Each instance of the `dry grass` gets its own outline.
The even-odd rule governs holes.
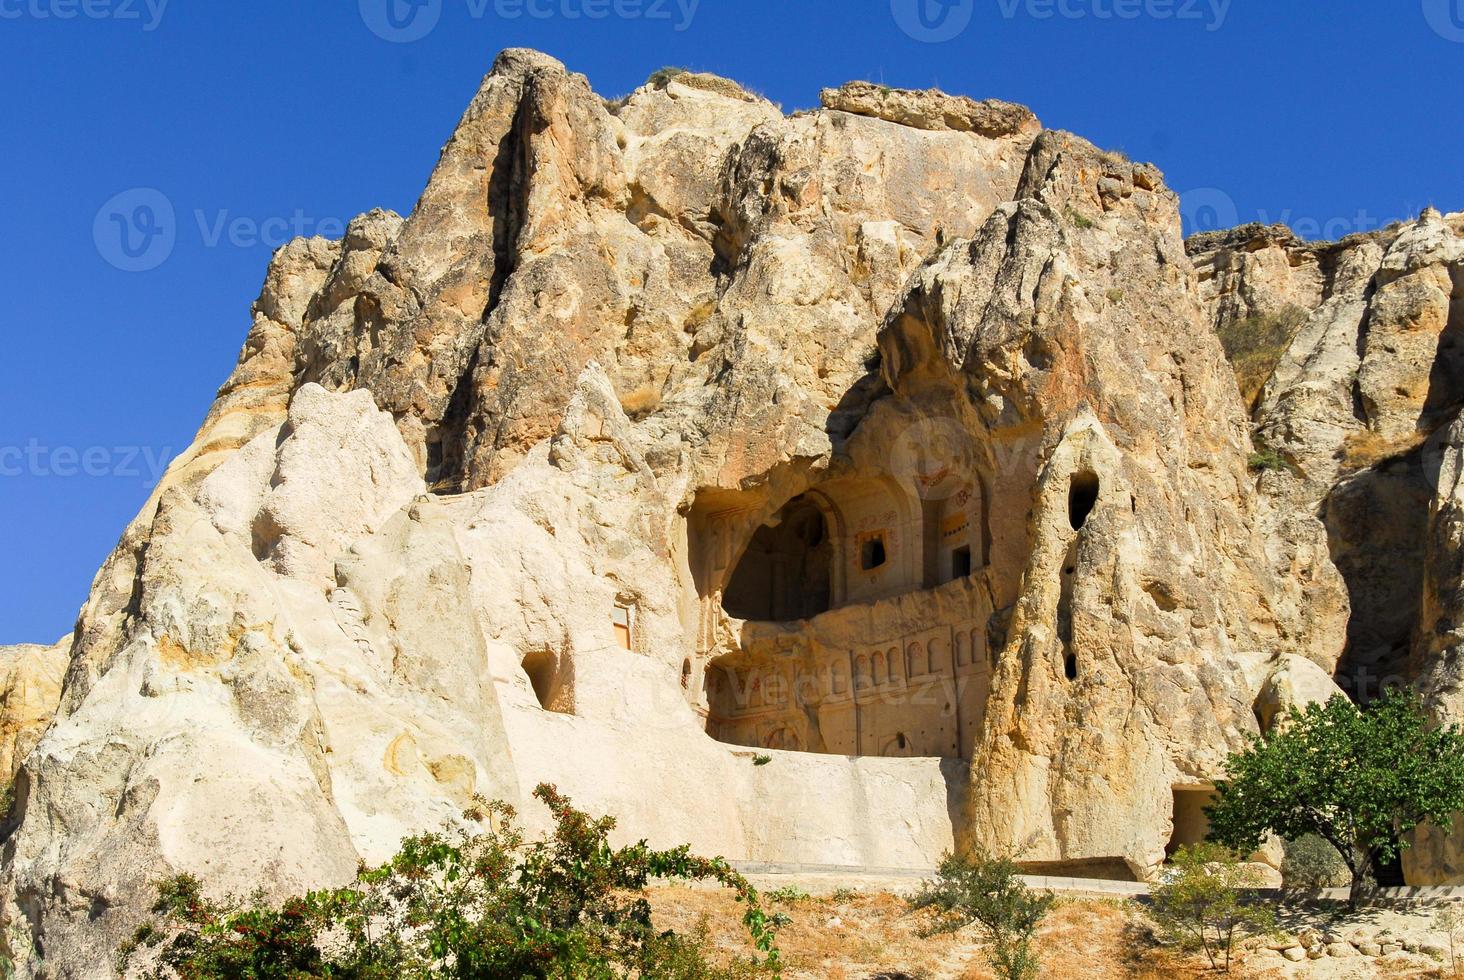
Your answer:
[[[788,966],[783,975],[789,980],[993,980],[972,929],[956,935],[922,936],[931,921],[925,913],[911,913],[905,899],[885,893],[863,892],[768,903],[793,919],[780,933],[779,944]],[[1189,956],[1159,945],[1142,907],[1131,901],[1061,898],[1043,924],[1038,939],[1042,977],[1069,980],[1196,980],[1226,976],[1211,970],[1203,956]],[[745,957],[749,951],[740,921],[741,907],[724,891],[675,886],[650,892],[657,927],[692,933],[705,920],[713,947],[726,958]],[[1372,960],[1361,957],[1286,964],[1273,953],[1242,953],[1228,976],[1240,980],[1347,980],[1364,976],[1418,980],[1446,977],[1448,969],[1412,960]]]
[[[1415,449],[1425,441],[1426,435],[1422,433],[1414,433],[1401,437],[1390,437],[1368,430],[1349,433],[1344,441],[1341,453],[1342,469],[1351,472],[1357,472],[1407,454]]]
[[[1248,410],[1253,410],[1267,381],[1271,378],[1279,361],[1307,319],[1307,313],[1299,307],[1287,307],[1274,314],[1257,315],[1233,322],[1219,331],[1220,340],[1235,373],[1241,394]]]
[[[784,975],[790,980],[864,980],[871,977],[907,977],[922,980],[989,980],[992,976],[973,931],[925,937],[921,933],[932,922],[925,913],[911,913],[905,900],[885,893],[861,893],[841,898],[813,898],[773,905],[793,920],[780,934],[779,945],[789,966]],[[1043,924],[1038,941],[1043,976],[1088,980],[1186,980],[1211,975],[1201,961],[1158,948],[1137,905],[1121,901],[1061,900]],[[727,956],[745,955],[746,947],[740,924],[740,907],[726,893],[672,886],[652,893],[658,927],[690,932],[705,918],[716,948]]]

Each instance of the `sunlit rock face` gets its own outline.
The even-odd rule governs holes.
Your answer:
[[[790,115],[723,78],[675,75],[609,104],[551,57],[517,49],[497,58],[409,218],[374,211],[353,221],[343,241],[297,240],[274,256],[241,357],[199,432],[102,568],[79,621],[54,722],[20,765],[4,868],[10,940],[33,976],[105,976],[163,874],[193,872],[220,891],[283,893],[345,881],[408,834],[451,822],[474,794],[507,799],[540,821],[528,791],[550,780],[588,809],[618,815],[621,835],[754,861],[926,869],[952,846],[1019,850],[1034,866],[1130,878],[1151,873],[1172,846],[1203,834],[1202,805],[1228,751],[1332,669],[1345,637],[1346,600],[1316,515],[1257,494],[1246,416],[1160,173],[1039,125],[1021,106],[855,84],[823,93],[824,109]]]
[[[1275,455],[1259,484],[1269,519],[1267,545],[1281,571],[1305,566],[1321,546],[1329,552],[1346,586],[1346,645],[1335,679],[1354,699],[1366,702],[1390,685],[1411,684],[1440,723],[1464,722],[1464,697],[1460,688],[1459,624],[1464,620],[1459,523],[1460,408],[1464,403],[1464,214],[1443,215],[1429,208],[1415,220],[1330,243],[1302,242],[1283,228],[1256,225],[1190,239],[1188,246],[1201,278],[1201,296],[1218,333],[1234,346],[1258,351],[1263,363],[1253,414],[1256,444]],[[1403,859],[1405,878],[1414,885],[1464,881],[1464,851],[1458,837],[1425,827]],[[1313,618],[1332,618],[1339,604],[1334,592],[1313,578]],[[1312,537],[1313,515],[1325,524],[1325,542]]]

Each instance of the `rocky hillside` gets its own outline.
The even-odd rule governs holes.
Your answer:
[[[1183,242],[1177,200],[1157,171],[1043,126],[1021,106],[855,83],[824,93],[820,110],[790,115],[723,78],[670,72],[614,103],[548,56],[515,49],[501,54],[451,137],[412,215],[363,214],[340,241],[296,240],[274,256],[239,361],[198,432],[100,571],[79,620],[54,718],[17,773],[3,859],[7,942],[32,975],[105,976],[163,874],[193,872],[220,889],[281,894],[346,881],[409,834],[452,820],[475,793],[525,805],[527,788],[547,779],[593,811],[619,814],[622,834],[752,861],[922,869],[951,847],[1021,848],[1034,867],[1070,875],[1145,878],[1175,845],[1204,836],[1202,807],[1227,754],[1286,704],[1329,696],[1340,657],[1425,677],[1440,715],[1464,712],[1450,632],[1461,610],[1458,400],[1449,363],[1460,312],[1460,221],[1430,213],[1408,228],[1324,247],[1258,228]],[[1461,877],[1448,842],[1430,841],[1411,871],[1419,881]],[[1393,568],[1422,572],[1411,592]]]
[[[1464,721],[1460,653],[1460,530],[1458,524],[1459,415],[1464,402],[1464,213],[1445,216],[1428,209],[1414,222],[1330,243],[1302,242],[1283,227],[1254,225],[1195,237],[1186,244],[1200,276],[1201,295],[1218,334],[1229,344],[1251,404],[1261,493],[1286,521],[1297,515],[1317,515],[1327,527],[1326,548],[1345,581],[1351,611],[1337,681],[1358,700],[1375,698],[1386,684],[1415,683],[1445,721]],[[1434,840],[1406,858],[1411,882],[1455,882],[1464,874],[1464,852]]]

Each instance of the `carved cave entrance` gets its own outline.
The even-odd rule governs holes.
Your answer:
[[[820,483],[776,507],[751,492],[713,491],[698,496],[689,523],[691,555],[703,601],[705,666],[701,690],[692,694],[713,738],[736,745],[855,756],[968,758],[983,720],[993,667],[986,637],[988,592],[972,583],[989,562],[985,490],[973,472],[943,497],[923,496],[914,480],[904,483],[889,474],[846,476]]]

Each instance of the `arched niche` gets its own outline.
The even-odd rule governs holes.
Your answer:
[[[789,502],[776,516],[755,531],[723,592],[723,605],[730,616],[755,621],[787,621],[810,618],[831,608],[834,544],[826,512],[815,499],[803,495]]]

